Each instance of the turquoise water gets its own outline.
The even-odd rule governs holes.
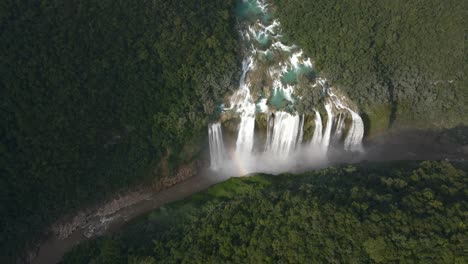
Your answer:
[[[281,109],[287,107],[289,102],[289,101],[286,100],[284,92],[282,90],[278,89],[273,92],[268,101],[268,104],[273,106],[277,109]]]
[[[309,75],[313,76],[314,74],[314,72],[311,67],[304,65],[300,65],[298,69],[296,70],[299,75],[306,75],[311,76]]]
[[[292,55],[300,50],[296,47],[285,47],[289,42],[286,36],[282,34],[278,24],[273,24],[274,19],[274,15],[268,12],[268,7],[264,8],[255,0],[238,0],[235,10],[236,16],[243,21],[245,26],[244,31],[248,36],[248,40],[247,45],[249,50],[252,49],[253,58],[259,66],[251,71],[265,70],[265,66],[274,71],[273,75],[266,78],[272,78],[271,82],[279,81],[283,84],[277,89],[273,89],[276,87],[270,87],[271,91],[271,95],[267,101],[267,105],[271,106],[279,110],[286,110],[294,108],[294,103],[289,100],[295,101],[299,99],[289,94],[291,91],[285,91],[280,88],[286,88],[286,85],[295,86],[306,77],[310,80],[314,75],[312,68],[300,63],[305,63],[305,58],[299,55],[299,62],[297,55]],[[285,62],[288,70],[288,72],[280,73],[284,68]],[[292,56],[294,56],[295,63],[292,62]],[[259,73],[254,76],[261,76]],[[271,45],[275,42],[275,46]],[[297,68],[293,67],[297,64]]]
[[[315,74],[313,70],[309,67],[305,65],[300,65],[298,69],[291,70],[282,75],[282,79],[283,83],[288,84],[297,84],[297,81],[298,83],[300,77],[305,76],[311,78],[315,77]]]
[[[262,18],[261,17],[263,23],[270,23],[273,19],[273,15],[269,13],[267,13],[263,15]]]
[[[297,70],[293,70],[289,71],[284,74],[283,73],[282,79],[283,83],[288,84],[296,84],[298,80],[298,75],[296,71]]]
[[[258,37],[257,38],[258,43],[262,46],[266,46],[268,45],[270,40],[268,36],[267,35],[263,35],[263,34]]]
[[[262,13],[261,9],[260,9],[255,0],[250,0],[246,1],[239,1],[238,5],[236,7],[235,12],[237,16],[243,19],[249,19],[253,20],[259,17]]]

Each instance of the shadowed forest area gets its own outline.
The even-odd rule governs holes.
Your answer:
[[[171,176],[178,166],[198,159],[207,143],[207,124],[217,116],[223,99],[240,85],[241,57],[235,7],[237,0],[174,1],[74,0],[4,0],[0,4],[0,234],[0,263],[14,263],[24,249],[36,244],[49,226],[60,217],[96,203],[123,190]],[[139,223],[120,235],[85,243],[67,256],[65,263],[152,263],[159,258],[171,262],[188,262],[187,255],[200,262],[262,262],[284,260],[295,262],[311,259],[317,262],[425,262],[466,262],[466,255],[459,255],[466,234],[466,166],[444,162],[425,162],[382,165],[358,165],[278,178],[259,176],[248,179],[234,179],[213,189],[214,196],[197,196],[198,202],[170,212],[158,211],[151,215],[147,223]],[[441,128],[459,144],[466,145],[468,117],[468,91],[464,69],[468,59],[464,47],[466,42],[464,4],[457,0],[374,1],[364,0],[274,0],[273,14],[283,26],[285,42],[298,44],[315,62],[317,76],[325,77],[359,107],[369,137],[390,127]],[[303,102],[314,102],[308,95],[306,89]],[[173,212],[181,219],[172,226]]]
[[[164,156],[172,169],[197,155],[204,139],[208,117],[215,109],[215,100],[234,87],[238,77],[235,72],[239,67],[235,21],[231,13],[235,1],[137,1],[91,1],[87,0],[55,1],[2,1],[0,9],[0,123],[0,189],[0,209],[2,233],[0,240],[2,263],[9,263],[27,242],[35,238],[59,216],[95,202],[118,190],[156,179],[159,160]]]

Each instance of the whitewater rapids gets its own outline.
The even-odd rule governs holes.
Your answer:
[[[241,34],[245,48],[245,58],[242,64],[242,72],[239,82],[239,89],[233,93],[229,101],[229,106],[223,110],[238,116],[240,120],[238,127],[235,148],[226,150],[222,130],[222,125],[219,121],[209,125],[209,139],[211,166],[213,170],[239,175],[255,172],[277,173],[287,171],[292,171],[299,167],[326,163],[330,148],[340,148],[346,152],[363,153],[364,149],[362,145],[364,126],[363,120],[350,104],[350,100],[341,95],[321,77],[310,81],[309,89],[319,89],[322,97],[309,115],[314,117],[312,137],[304,141],[304,125],[307,116],[296,111],[295,106],[302,98],[296,92],[299,79],[311,79],[314,67],[311,59],[304,56],[303,52],[297,45],[289,45],[283,42],[281,23],[276,19],[271,20],[269,12],[270,5],[264,0],[243,0],[241,4]],[[256,136],[256,115],[266,115],[266,140]],[[265,147],[260,150],[254,147],[258,144]],[[263,84],[263,92],[258,89],[259,83]]]

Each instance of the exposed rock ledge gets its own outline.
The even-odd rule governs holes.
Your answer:
[[[168,178],[164,178],[158,181],[150,187],[136,189],[119,195],[94,207],[85,209],[78,212],[71,216],[70,215],[63,217],[50,227],[50,233],[58,239],[64,239],[70,236],[75,230],[80,229],[84,230],[84,234],[88,239],[104,233],[107,229],[114,218],[119,215],[121,210],[135,205],[146,200],[151,200],[153,194],[186,180],[191,177],[197,174],[199,166],[199,162],[193,162],[190,164],[181,166],[173,177]]]
[[[47,263],[38,259],[42,246],[48,244],[54,244],[71,239],[72,235],[77,232],[82,233],[84,237],[89,239],[106,233],[112,225],[123,220],[126,222],[135,216],[135,208],[142,204],[155,198],[160,192],[197,175],[199,170],[202,165],[199,161],[195,161],[188,164],[180,166],[172,177],[164,177],[147,187],[141,187],[119,194],[114,197],[95,206],[83,209],[73,214],[62,217],[51,226],[46,232],[47,238],[36,245],[26,252],[23,256],[18,259],[18,263]],[[58,260],[64,252],[57,253]]]

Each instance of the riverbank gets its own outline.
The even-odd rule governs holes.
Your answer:
[[[93,233],[90,237],[88,228],[79,228],[75,230],[67,237],[62,239],[57,237],[52,237],[39,247],[36,256],[29,263],[37,264],[58,263],[66,252],[70,251],[74,246],[84,241],[95,238],[101,235],[108,234],[117,231],[128,222],[137,217],[161,206],[187,197],[194,193],[204,190],[217,182],[208,177],[200,175],[187,179],[187,180],[173,187],[169,188],[157,193],[148,193],[147,198],[128,207],[123,208],[115,213],[113,217],[109,218],[107,223],[101,223],[105,225],[98,226],[102,231],[98,233]]]
[[[266,174],[253,174],[248,177],[232,178],[188,198],[153,211],[149,214],[134,221],[117,233],[83,243],[65,256],[63,264],[88,263],[277,263],[386,263],[400,262],[427,263],[466,263],[467,259],[464,248],[467,229],[463,222],[467,203],[463,197],[468,183],[466,163],[442,161],[384,161],[336,166],[302,173]]]
[[[26,253],[18,262],[23,263],[55,263],[59,262],[65,253],[81,242],[118,230],[122,225],[138,216],[162,205],[182,198],[191,194],[187,186],[191,186],[195,192],[211,186],[210,180],[200,174],[200,162],[194,162],[180,167],[173,177],[162,179],[152,186],[146,187],[141,187],[115,196],[104,202],[92,207],[83,209],[73,214],[62,217],[48,229],[41,243]]]
[[[76,245],[84,241],[117,231],[128,222],[163,205],[185,198],[193,194],[204,190],[217,183],[227,179],[219,176],[212,172],[206,170],[196,175],[182,174],[166,183],[161,185],[161,189],[148,188],[135,192],[129,192],[126,196],[114,199],[107,203],[88,211],[84,216],[79,213],[64,222],[53,227],[56,231],[51,233],[47,240],[28,255],[24,262],[37,264],[46,263],[56,263],[60,261],[64,254],[70,250]],[[412,130],[408,129],[388,132],[365,140],[366,152],[361,156],[352,155],[335,152],[331,149],[330,154],[333,161],[328,166],[345,163],[354,163],[362,161],[419,160],[441,160],[464,161],[468,160],[468,145],[462,140],[453,140],[453,131],[449,130],[439,131],[432,131]],[[79,225],[77,219],[90,219],[84,224]]]

